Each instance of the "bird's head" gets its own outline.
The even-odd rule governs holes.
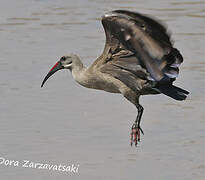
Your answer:
[[[42,88],[47,79],[51,76],[56,72],[59,70],[64,69],[68,69],[72,71],[73,69],[77,69],[82,67],[83,66],[78,56],[74,54],[69,54],[71,55],[66,55],[61,57],[59,61],[52,67],[44,79],[41,85]]]
[[[81,64],[80,58],[76,55],[74,54],[69,54],[71,55],[66,55],[62,57],[61,58],[59,62],[60,62],[63,68],[63,69],[67,69],[71,70],[80,66],[81,66],[82,62]]]

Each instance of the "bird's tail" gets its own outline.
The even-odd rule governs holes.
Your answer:
[[[181,101],[186,99],[186,98],[189,93],[189,92],[181,88],[177,87],[173,85],[160,85],[162,86],[158,86],[157,89],[162,93],[176,100],[177,100]]]
[[[182,62],[183,62],[183,58],[179,51],[175,48],[172,48],[172,49],[168,55],[165,55],[162,61],[162,65],[161,68],[163,69],[161,69],[164,74],[170,78],[176,78],[178,76],[179,72],[179,67]]]
[[[173,82],[177,77],[179,73],[179,67],[182,62],[183,62],[183,58],[179,51],[175,48],[172,48],[172,49],[168,55],[165,55],[162,61],[161,67],[161,71],[164,73],[165,77],[158,82],[155,88],[162,93],[176,100],[182,101],[183,99],[184,101],[189,93],[189,92],[181,88],[172,85]]]

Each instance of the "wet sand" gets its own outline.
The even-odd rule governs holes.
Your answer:
[[[79,173],[76,174],[0,165],[0,177],[5,180],[18,179],[27,179],[31,180],[42,179],[81,179],[85,180],[92,179],[115,179],[122,180],[126,179],[187,180],[203,180],[205,176],[205,113],[204,109],[205,75],[205,1],[150,1],[96,0],[78,0],[74,1],[68,0],[50,1],[46,0],[0,1],[0,30],[1,40],[0,47],[1,51],[0,62],[0,156],[12,160],[22,160],[26,159],[36,162],[55,164],[80,164]],[[142,127],[145,133],[138,148],[130,148],[129,143],[130,127],[136,115],[135,107],[119,95],[84,88],[75,83],[68,71],[64,70],[55,74],[46,84],[44,88],[40,88],[40,84],[51,66],[63,55],[73,53],[80,55],[86,65],[92,63],[102,52],[105,40],[104,33],[100,20],[101,14],[114,9],[129,9],[152,15],[166,22],[173,34],[175,45],[184,54],[184,61],[180,69],[180,75],[175,84],[192,92],[185,102],[177,102],[163,95],[149,96],[144,96],[140,100],[145,109],[142,121]]]

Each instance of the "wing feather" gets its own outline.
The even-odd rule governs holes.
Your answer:
[[[119,14],[124,14],[133,18],[133,19],[136,23],[140,27],[154,39],[158,41],[163,47],[163,44],[167,44],[171,46],[173,43],[173,41],[171,39],[170,32],[168,32],[166,25],[159,20],[153,19],[153,17],[146,16],[136,12],[133,12],[125,10],[116,10],[112,12],[114,12],[121,13]]]
[[[131,82],[134,78],[138,78],[150,80],[157,82],[159,82],[163,80],[167,80],[171,82],[177,77],[179,71],[178,66],[182,63],[183,59],[179,51],[175,48],[174,48],[169,34],[166,27],[157,21],[147,16],[138,13],[122,10],[117,10],[106,14],[103,16],[102,21],[106,36],[106,42],[105,47],[103,53],[100,58],[98,58],[94,64],[95,65],[100,68],[102,72],[106,72],[121,80],[126,84],[126,80],[129,87],[133,88]]]
[[[146,81],[141,79],[138,77],[137,77],[132,73],[128,71],[123,68],[123,70],[121,67],[113,65],[112,63],[108,63],[101,68],[101,72],[108,74],[123,82],[124,84],[133,90],[133,91],[138,92],[143,88],[144,88],[144,83],[145,85]]]

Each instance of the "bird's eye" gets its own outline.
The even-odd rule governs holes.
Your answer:
[[[64,56],[60,58],[62,59],[60,60],[65,61],[66,59],[66,57]]]

